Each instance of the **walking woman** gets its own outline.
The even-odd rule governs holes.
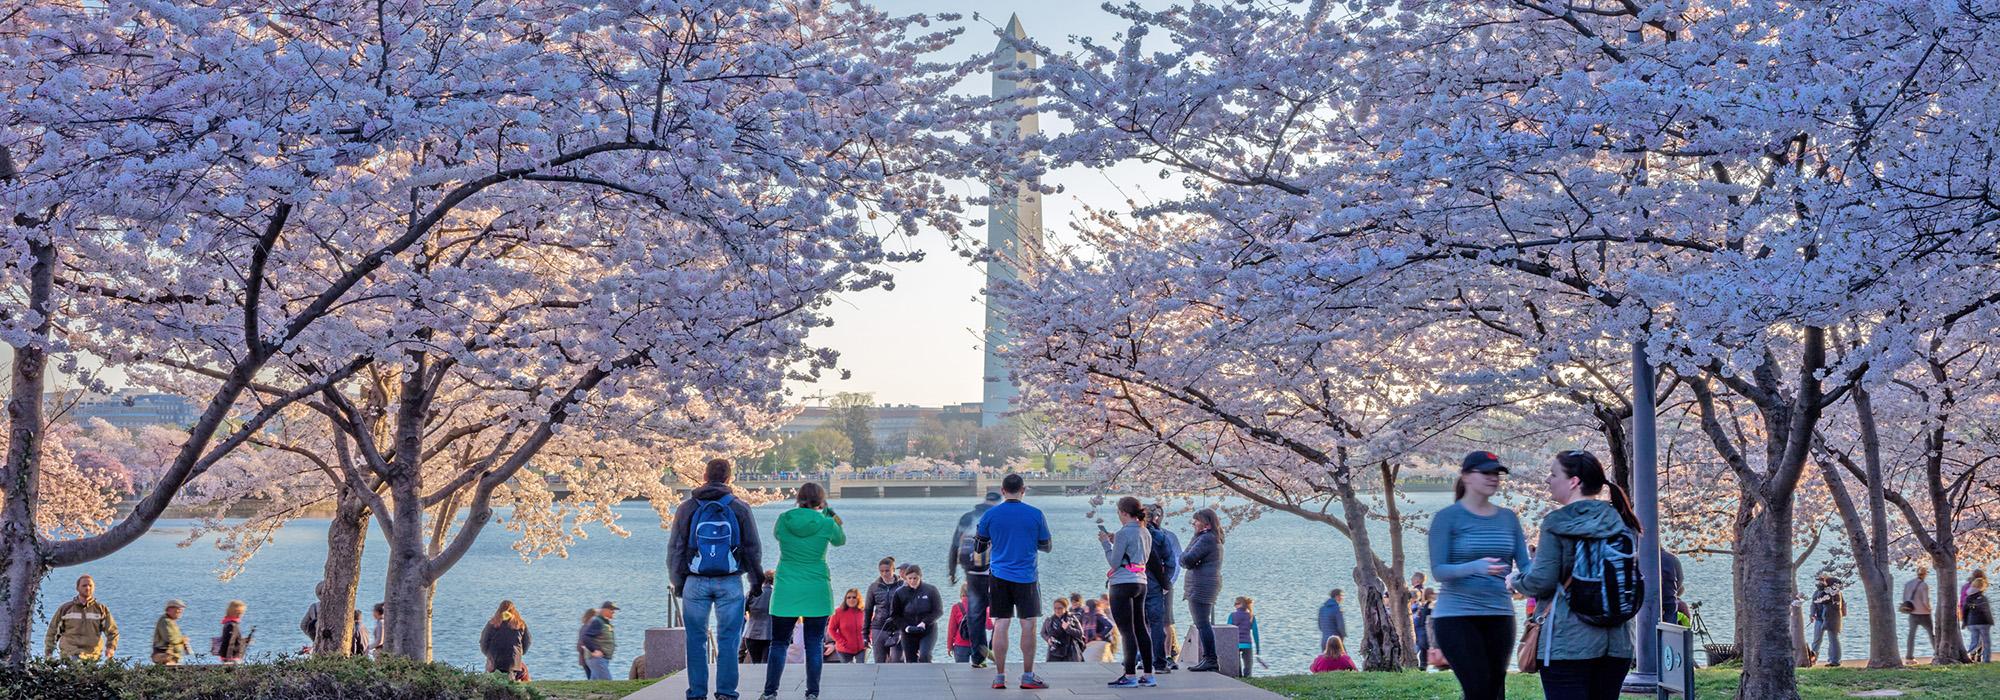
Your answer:
[[[790,646],[795,624],[803,618],[807,700],[818,700],[822,671],[824,639],[833,607],[830,574],[826,561],[828,546],[843,546],[846,542],[842,520],[827,506],[824,489],[819,483],[807,482],[798,489],[795,508],[779,516],[773,529],[781,551],[770,609],[773,642],[778,652],[769,654],[763,700],[775,700],[787,659],[783,651]]]
[[[834,643],[834,657],[835,662],[850,663],[860,662],[867,645],[867,624],[863,614],[860,591],[850,588],[844,594],[842,602],[830,618],[828,632]]]
[[[233,665],[241,662],[247,652],[247,647],[254,639],[254,627],[247,633],[243,632],[242,619],[248,610],[246,604],[239,600],[232,600],[227,604],[222,622],[221,636],[217,640],[217,656],[222,664]]]
[[[589,652],[584,643],[583,632],[589,629],[591,623],[596,617],[598,613],[597,608],[589,608],[582,613],[576,647],[578,665],[583,669],[586,679],[590,676],[591,670],[588,663],[590,656]]]
[[[1967,657],[1978,663],[1990,663],[1992,659],[1991,640],[1991,628],[1994,622],[1993,614],[1986,593],[1988,586],[1986,578],[1973,580],[1966,599],[1964,620],[1968,636],[1972,643],[1967,646]]]
[[[1515,609],[1505,581],[1510,572],[1529,563],[1524,533],[1516,513],[1491,502],[1508,470],[1492,452],[1477,451],[1465,456],[1455,488],[1455,502],[1435,514],[1429,532],[1430,570],[1438,585],[1438,596],[1430,611],[1432,635],[1428,641],[1434,643],[1448,662],[1466,700],[1499,700],[1505,696],[1505,674],[1515,641]]]
[[[1196,672],[1213,672],[1219,669],[1212,619],[1221,586],[1224,535],[1220,529],[1217,514],[1211,509],[1201,509],[1192,516],[1195,532],[1181,558],[1184,575],[1183,593],[1200,642],[1200,661],[1188,670]]]
[[[947,612],[937,587],[923,581],[921,567],[915,564],[906,564],[903,571],[904,586],[897,589],[892,596],[890,618],[891,628],[900,634],[902,663],[931,663],[935,644],[938,638],[938,620]]]
[[[1589,452],[1575,450],[1558,453],[1547,482],[1549,498],[1561,506],[1542,519],[1538,549],[1540,557],[1516,584],[1523,593],[1540,599],[1538,609],[1547,611],[1537,654],[1542,663],[1542,683],[1546,700],[1617,700],[1624,679],[1635,655],[1632,621],[1628,620],[1615,627],[1597,626],[1576,617],[1562,588],[1576,562],[1578,543],[1626,534],[1636,543],[1642,528],[1623,489],[1608,481],[1602,463]],[[1440,622],[1440,643],[1450,644]],[[1609,502],[1596,498],[1608,494]]]
[[[1153,674],[1158,665],[1147,628],[1143,602],[1146,590],[1146,562],[1150,554],[1151,536],[1142,525],[1143,511],[1138,498],[1127,496],[1117,501],[1117,511],[1122,527],[1115,535],[1100,529],[1100,538],[1110,570],[1108,576],[1113,621],[1120,634],[1123,650],[1123,675],[1106,684],[1112,687],[1157,687]],[[1144,672],[1134,679],[1135,669]],[[1144,661],[1137,668],[1135,659]]]
[[[486,659],[486,671],[490,673],[505,673],[516,680],[525,680],[527,671],[523,658],[531,643],[530,634],[524,620],[512,600],[503,600],[493,616],[480,634],[480,648]]]

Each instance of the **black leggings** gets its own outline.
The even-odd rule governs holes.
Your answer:
[[[1455,617],[1433,617],[1431,641],[1446,658],[1461,688],[1464,700],[1503,700],[1508,661],[1514,650],[1515,619],[1511,616],[1459,616]]]
[[[1558,660],[1547,662],[1542,669],[1542,683],[1546,700],[1618,700],[1624,678],[1631,667],[1632,659],[1607,656],[1589,660]]]
[[[1144,602],[1146,587],[1144,583],[1121,583],[1110,586],[1110,599],[1114,624],[1120,633],[1123,647],[1123,668],[1125,675],[1133,675],[1137,662],[1134,657],[1143,658],[1143,668],[1146,675],[1152,675],[1157,665],[1145,617]]]

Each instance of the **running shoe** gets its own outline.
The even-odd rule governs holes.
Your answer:
[[[1157,683],[1152,675],[1143,675],[1138,678],[1137,683],[1138,687],[1158,687]]]
[[[991,686],[994,689],[1005,689],[1008,687],[1004,674],[997,674],[995,677]]]
[[[1045,682],[1036,675],[1032,673],[1023,673],[1018,688],[1031,690],[1048,689],[1049,687]]]
[[[1108,687],[1121,688],[1130,688],[1139,686],[1139,681],[1128,675],[1123,675],[1106,684]]]

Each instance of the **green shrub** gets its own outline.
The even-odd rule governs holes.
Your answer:
[[[395,659],[375,661],[363,657],[328,657],[285,658],[273,663],[230,666],[132,667],[119,662],[93,663],[36,660],[18,672],[0,672],[0,700],[106,700],[116,698],[135,700],[423,700],[534,700],[539,695],[498,675],[469,673],[447,665]]]

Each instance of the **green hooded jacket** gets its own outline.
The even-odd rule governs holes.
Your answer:
[[[831,616],[833,609],[832,589],[826,558],[828,546],[843,546],[846,540],[842,526],[826,513],[816,509],[796,508],[782,514],[777,520],[774,529],[781,553],[776,571],[777,575],[770,605],[770,614],[777,618]]]
[[[1540,658],[1545,662],[1563,660],[1586,660],[1604,657],[1634,659],[1633,625],[1630,621],[1616,628],[1594,626],[1575,618],[1568,608],[1566,597],[1557,594],[1575,559],[1574,548],[1579,539],[1608,537],[1628,529],[1614,506],[1602,500],[1578,500],[1552,512],[1542,520],[1537,554],[1530,569],[1516,584],[1519,590],[1538,599],[1537,609],[1549,611],[1541,633]]]

